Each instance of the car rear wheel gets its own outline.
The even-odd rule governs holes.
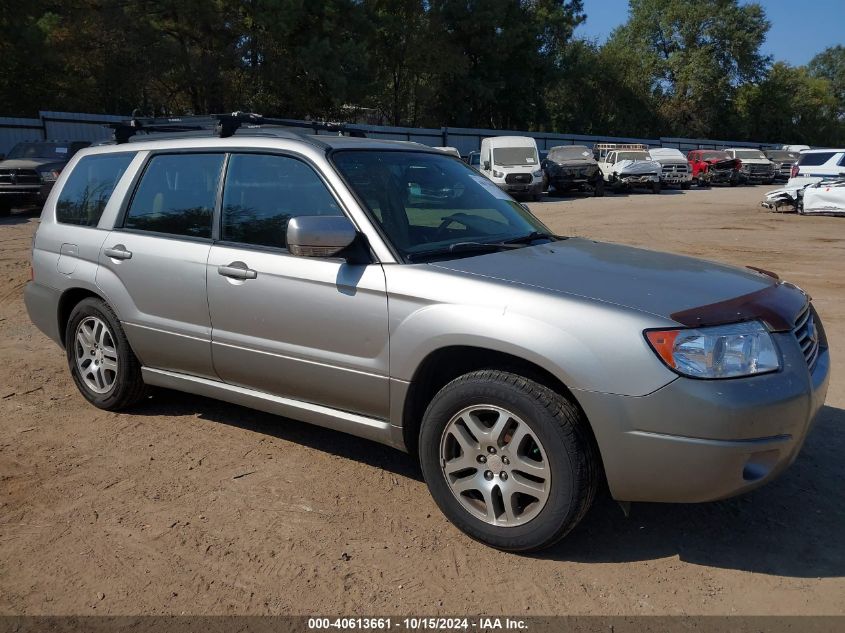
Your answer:
[[[598,459],[585,421],[575,405],[545,386],[515,374],[494,370],[482,370],[459,377],[447,385],[434,397],[425,414],[420,431],[420,460],[424,476],[435,502],[450,521],[471,537],[500,549],[510,551],[530,551],[548,547],[564,537],[585,515],[595,496],[598,478]]]
[[[135,404],[143,397],[145,390],[140,363],[132,351],[118,319],[109,306],[101,300],[94,298],[86,298],[77,304],[72,311],[65,331],[66,352],[70,371],[77,388],[87,400],[99,408],[109,410],[119,410]]]

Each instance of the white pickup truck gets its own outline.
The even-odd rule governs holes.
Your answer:
[[[652,193],[660,193],[662,166],[659,162],[651,159],[648,152],[648,146],[641,144],[598,143],[593,146],[593,151],[607,185],[615,190],[630,189],[634,187],[649,187]]]
[[[687,190],[691,188],[692,180],[692,175],[690,166],[687,158],[680,150],[673,148],[654,148],[649,150],[649,155],[651,159],[661,163],[661,172],[660,179],[663,186],[678,185],[682,190]]]

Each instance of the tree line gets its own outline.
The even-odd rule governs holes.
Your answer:
[[[760,3],[740,4],[738,0],[630,0],[629,19],[602,44],[576,37],[574,29],[586,19],[582,0],[28,0],[0,13],[0,114],[29,117],[41,109],[121,114],[187,114],[245,110],[286,117],[342,120],[368,118],[391,125],[476,127],[644,137],[672,136],[845,145],[845,47],[837,46],[821,52],[806,66],[793,66],[760,53],[770,24]]]

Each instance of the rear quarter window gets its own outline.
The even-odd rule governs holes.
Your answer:
[[[56,221],[62,223],[93,227],[97,226],[116,184],[128,167],[135,155],[134,153],[113,153],[98,155],[86,156],[77,163],[64,185],[56,205]]]
[[[800,156],[798,164],[802,166],[819,166],[824,164],[832,158],[835,154],[835,152],[814,152],[810,153],[805,153]]]

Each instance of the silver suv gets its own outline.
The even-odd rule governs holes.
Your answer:
[[[45,206],[33,246],[34,277],[25,291],[31,321],[66,350],[69,369],[82,395],[97,407],[116,411],[138,404],[149,387],[165,387],[219,399],[358,435],[409,452],[418,461],[435,501],[447,517],[468,535],[503,550],[524,551],[546,547],[563,537],[584,516],[603,480],[618,501],[699,502],[740,494],[775,478],[795,459],[826,395],[830,358],[821,324],[805,293],[771,274],[584,239],[555,236],[529,211],[460,159],[420,145],[337,136],[311,135],[265,126],[218,136],[210,132],[144,138],[82,150],[62,173]]]

